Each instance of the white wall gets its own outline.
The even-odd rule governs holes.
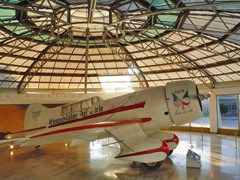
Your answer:
[[[218,127],[218,117],[220,117],[221,116],[217,113],[219,112],[217,102],[217,96],[220,95],[227,95],[236,94],[240,94],[240,82],[238,81],[234,82],[222,83],[217,83],[214,89],[210,89],[203,87],[200,86],[199,88],[200,92],[211,92],[211,96],[209,99],[209,106],[210,124],[210,132],[217,133]]]

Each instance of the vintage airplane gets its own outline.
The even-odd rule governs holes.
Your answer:
[[[121,151],[116,158],[124,160],[132,161],[141,163],[150,168],[158,167],[165,158],[170,155],[177,146],[179,142],[178,137],[174,134],[168,133],[163,131],[159,131],[160,128],[165,128],[174,124],[178,125],[190,122],[196,120],[202,115],[202,111],[200,98],[202,97],[198,92],[197,87],[193,81],[185,81],[169,82],[165,86],[159,87],[155,87],[106,100],[97,97],[93,97],[73,104],[68,104],[53,108],[48,108],[39,104],[32,104],[27,109],[24,121],[24,131],[17,132],[6,136],[6,140],[0,141],[0,145],[10,145],[16,147],[20,147],[33,146],[38,147],[41,145],[59,142],[68,142],[70,146],[78,145],[82,143],[88,142],[107,137],[113,137],[120,146]]]

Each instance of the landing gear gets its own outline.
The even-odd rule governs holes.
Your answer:
[[[146,168],[150,169],[154,169],[158,168],[162,165],[163,161],[155,161],[157,162],[146,163],[142,163],[142,166],[143,164]]]
[[[173,152],[173,150],[170,150],[167,156],[170,156]]]
[[[40,145],[36,145],[38,146],[35,146],[35,150],[39,149],[40,147]]]
[[[34,151],[35,152],[41,151],[40,150],[40,145],[36,145],[38,146],[35,146]]]

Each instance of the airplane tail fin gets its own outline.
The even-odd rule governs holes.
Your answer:
[[[6,139],[12,139],[14,141],[13,139],[17,138],[24,138],[30,134],[34,133],[47,127],[48,125],[48,120],[50,115],[50,109],[40,104],[31,104],[27,109],[25,114],[24,121],[24,130],[13,133],[11,133],[5,136]]]
[[[24,120],[24,129],[26,130],[30,129],[34,129],[47,126],[48,125],[48,121],[50,114],[50,109],[40,104],[32,104],[27,108]]]
[[[170,115],[174,123],[177,125],[191,122],[201,117],[202,115],[202,107],[201,102],[199,99],[199,95],[197,87],[193,81],[190,81],[186,80],[184,81],[179,81],[171,82],[167,83],[166,88],[166,92],[168,108],[169,108]]]

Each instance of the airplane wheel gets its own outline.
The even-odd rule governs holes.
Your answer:
[[[40,149],[40,145],[37,145],[36,147],[35,145],[34,152],[38,152]]]
[[[161,166],[163,161],[155,161],[157,162],[146,163],[142,163],[143,165],[149,169],[155,169]]]
[[[34,149],[39,149],[40,147],[40,145],[38,145],[34,147],[36,148]]]
[[[168,154],[169,157],[173,152],[173,150],[170,150]]]

